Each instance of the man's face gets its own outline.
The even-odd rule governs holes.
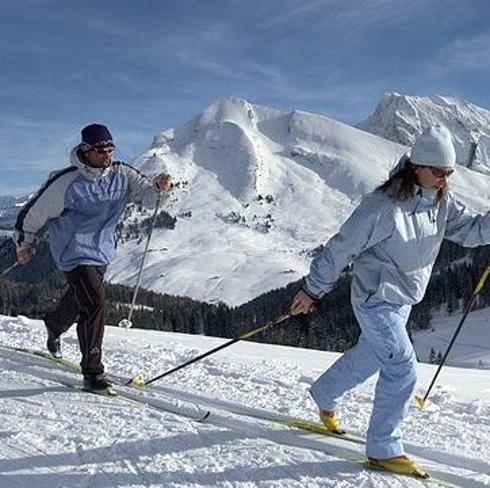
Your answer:
[[[112,158],[114,151],[114,147],[104,147],[102,148],[92,149],[84,153],[85,158],[87,162],[91,167],[98,168],[105,168],[110,166]]]

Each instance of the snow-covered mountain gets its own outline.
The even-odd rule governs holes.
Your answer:
[[[263,293],[299,279],[307,273],[313,250],[334,234],[356,205],[361,195],[373,189],[387,178],[390,169],[408,147],[385,139],[391,135],[382,131],[383,127],[396,129],[398,120],[380,117],[378,136],[322,116],[299,111],[286,112],[253,104],[243,99],[230,97],[218,100],[181,127],[156,135],[149,150],[133,160],[132,164],[151,176],[165,170],[173,176],[176,186],[165,210],[176,219],[174,228],[155,228],[142,278],[142,286],[155,291],[184,296],[207,302],[224,302],[232,306],[245,303]],[[146,238],[123,231],[117,259],[109,269],[108,277],[111,281],[131,285],[135,284]],[[487,209],[490,193],[490,175],[463,167],[465,162],[460,157],[461,169],[450,179],[454,192],[471,207],[481,211]],[[416,123],[440,121],[429,106],[420,106]],[[135,222],[151,216],[151,211],[135,211],[125,216],[124,225],[129,230]],[[478,108],[483,131],[486,111]],[[405,144],[412,141],[408,137],[395,139]],[[459,112],[470,104],[462,103]],[[485,130],[489,131],[490,118]]]
[[[273,488],[314,488],[339,487],[416,488],[441,486],[432,480],[423,481],[364,469],[360,462],[365,458],[364,446],[325,436],[308,434],[257,418],[265,414],[317,419],[317,411],[308,392],[312,383],[339,355],[334,353],[253,343],[247,340],[152,384],[140,393],[121,387],[121,391],[134,395],[146,405],[142,408],[134,407],[122,398],[108,398],[81,392],[65,385],[80,383],[80,375],[65,371],[50,361],[26,355],[0,346],[0,419],[2,427],[0,439],[0,488],[40,488],[89,486],[95,488],[123,487],[182,488],[186,487]],[[432,476],[441,478],[449,486],[481,488],[490,486],[490,388],[490,370],[444,367],[423,411],[411,402],[404,428],[406,452],[417,459]],[[224,342],[217,338],[107,327],[104,354],[107,372],[129,378],[140,372],[148,379]],[[350,432],[365,436],[371,412],[376,377],[347,393],[339,403],[339,413]],[[45,334],[42,322],[0,315],[0,345],[43,350]],[[193,422],[160,408],[167,405],[183,409],[190,399],[212,411],[205,423]],[[73,361],[80,360],[75,327],[62,339],[65,356]],[[424,394],[436,370],[434,365],[419,364],[419,393]],[[474,351],[483,359],[485,341],[475,342]],[[478,318],[471,313],[470,321],[477,326]],[[456,326],[459,316],[450,320],[452,328]],[[481,331],[489,330],[486,323],[480,322]]]
[[[25,203],[28,197],[22,197],[0,196],[0,235],[4,234],[4,233],[8,234],[10,232],[4,232],[11,230],[15,222],[16,217],[20,209]]]
[[[297,111],[285,112],[255,105],[239,98],[226,98],[218,101],[180,128],[157,135],[150,150],[132,162],[145,173],[152,174],[165,170],[172,174],[176,181],[186,183],[176,189],[167,210],[178,219],[174,230],[157,229],[143,276],[145,285],[155,290],[212,302],[222,301],[233,306],[244,303],[264,292],[282,286],[303,276],[307,271],[309,260],[308,253],[334,233],[352,210],[359,197],[383,181],[390,167],[403,151],[404,147],[327,118]],[[128,284],[134,283],[143,246],[131,241],[122,245],[117,260],[108,272],[111,280]]]
[[[336,232],[363,194],[373,189],[386,179],[389,171],[406,147],[325,117],[298,111],[286,112],[252,104],[240,98],[226,98],[217,101],[183,126],[156,136],[150,149],[133,162],[144,172],[152,174],[165,170],[187,186],[176,189],[168,209],[178,220],[174,230],[157,230],[151,246],[153,250],[144,270],[144,285],[155,290],[211,302],[222,301],[233,306],[244,303],[260,294],[298,279],[307,272],[312,250]],[[480,209],[486,208],[490,192],[490,177],[462,167],[452,181],[456,193],[471,206]],[[134,283],[143,246],[132,241],[123,245],[118,259],[109,270],[111,280],[128,284]]]
[[[381,100],[373,113],[364,121],[356,126],[361,129],[398,143],[410,146],[425,127],[438,123],[447,126],[451,131],[456,148],[458,163],[481,173],[490,174],[490,111],[458,98],[443,96],[422,97],[401,95],[397,93],[387,93]]]

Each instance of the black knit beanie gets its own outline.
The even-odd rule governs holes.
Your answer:
[[[108,147],[115,147],[112,136],[110,132],[106,126],[99,124],[92,124],[83,128],[81,132],[82,141],[81,148],[83,151],[87,151],[91,149],[97,148]]]

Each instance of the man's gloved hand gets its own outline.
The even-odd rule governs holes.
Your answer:
[[[319,300],[315,298],[310,295],[304,290],[300,290],[293,299],[291,306],[291,312],[293,315],[306,314],[311,312],[315,310],[317,306]]]
[[[29,263],[32,257],[33,252],[31,247],[21,247],[17,249],[17,262],[21,265],[25,265]]]
[[[172,185],[171,180],[172,182],[172,177],[169,175],[162,173],[154,178],[153,182],[156,190],[159,192],[164,191],[169,191]]]

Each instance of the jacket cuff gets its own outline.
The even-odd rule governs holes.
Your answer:
[[[314,294],[309,290],[306,284],[306,282],[303,282],[302,291],[311,299],[316,302],[320,301],[321,297]]]
[[[14,243],[17,250],[25,248],[33,248],[35,241],[35,235],[26,232],[20,233],[19,231],[15,231],[12,237]]]

